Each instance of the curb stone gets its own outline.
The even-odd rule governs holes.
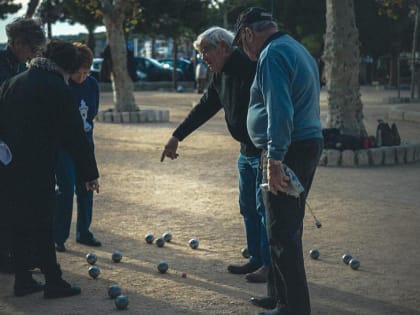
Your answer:
[[[364,150],[346,150],[342,151],[333,149],[324,149],[322,153],[321,158],[317,165],[329,167],[366,167],[379,166],[398,165],[412,163],[420,160],[420,143],[404,143],[399,146],[395,146],[372,148]]]
[[[133,112],[117,112],[108,110],[106,111],[100,111],[97,116],[96,119],[97,122],[112,123],[146,123],[144,122],[152,123],[169,122],[170,116],[169,110],[144,109],[139,111]]]

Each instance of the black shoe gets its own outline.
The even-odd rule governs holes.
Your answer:
[[[77,239],[76,242],[82,244],[89,246],[95,247],[99,247],[102,246],[101,242],[96,239],[93,237],[90,239]]]
[[[76,295],[79,295],[81,292],[81,288],[77,286],[73,286],[69,284],[69,283],[62,279],[52,283],[48,281],[44,288],[44,298],[49,299],[68,297]]]
[[[277,302],[273,297],[266,296],[262,297],[251,297],[250,302],[256,306],[266,309],[273,309],[276,307],[277,303]]]
[[[12,274],[16,272],[15,271],[14,264],[7,262],[3,262],[1,263],[0,264],[0,273],[8,274]]]
[[[256,265],[249,262],[243,265],[228,265],[227,270],[228,268],[228,271],[234,274],[246,274],[251,273],[255,271],[261,267],[260,265]]]
[[[12,256],[9,251],[1,250],[0,255],[0,273],[13,274],[15,271],[15,267],[14,260]]]
[[[14,288],[14,295],[18,297],[26,296],[26,295],[42,291],[44,288],[44,284],[37,281],[32,278],[29,280],[21,283],[17,282],[15,283]]]
[[[66,248],[64,244],[56,244],[55,248],[57,252],[65,252],[66,250]]]

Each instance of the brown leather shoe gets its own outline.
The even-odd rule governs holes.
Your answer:
[[[261,307],[267,309],[272,309],[276,308],[277,302],[275,298],[267,296],[262,296],[264,297],[251,297],[250,302],[256,306]]]
[[[254,265],[249,262],[243,265],[228,265],[228,267],[227,268],[230,273],[237,274],[246,274],[251,273],[255,271],[260,268],[260,265]]]
[[[268,267],[266,266],[262,266],[257,270],[251,273],[246,274],[246,276],[245,277],[248,282],[257,283],[263,283],[267,282],[268,271]]]

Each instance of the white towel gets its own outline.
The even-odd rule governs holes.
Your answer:
[[[8,165],[12,160],[12,154],[7,144],[4,142],[0,140],[0,163],[1,161],[4,165]]]

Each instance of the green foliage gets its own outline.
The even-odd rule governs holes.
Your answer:
[[[98,26],[102,25],[102,19],[96,10],[99,8],[94,9],[90,8],[87,4],[79,0],[65,0],[63,4],[64,16],[65,20],[71,23],[79,23],[85,26],[89,30],[94,30]]]
[[[1,0],[0,3],[0,19],[4,19],[6,18],[8,14],[16,13],[22,6],[21,4],[16,3],[15,4],[13,0]]]
[[[135,30],[140,33],[153,36],[158,35],[162,35],[168,37],[178,38],[186,35],[195,33],[195,31],[200,29],[207,24],[207,9],[210,1],[204,0],[173,0],[169,1],[165,0],[140,0],[139,14]]]
[[[42,1],[37,10],[36,15],[40,17],[43,22],[44,23],[48,23],[52,24],[62,18],[63,14],[63,0],[46,0]]]
[[[322,53],[323,45],[323,39],[322,34],[311,34],[301,38],[301,42],[309,51],[313,56],[318,58],[321,57]]]
[[[408,7],[402,7],[398,9],[398,18],[380,12],[383,4],[378,1],[355,0],[355,8],[356,24],[359,30],[359,37],[361,44],[361,55],[370,55],[374,57],[391,54],[392,51],[404,49],[409,49],[411,41],[412,20],[409,15]]]

